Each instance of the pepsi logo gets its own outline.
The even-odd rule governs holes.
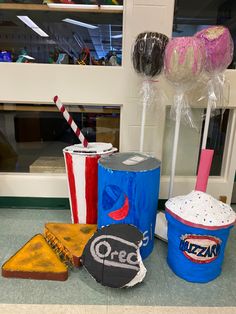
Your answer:
[[[109,217],[116,221],[120,221],[124,219],[128,216],[129,212],[129,201],[127,196],[118,186],[114,185],[107,185],[104,190],[103,192],[102,201],[103,209],[108,212],[107,213]]]
[[[199,263],[201,264],[205,263],[209,263],[213,261],[219,256],[221,247],[221,241],[219,238],[212,236],[198,235],[188,234],[184,234],[186,235],[182,235],[180,243],[179,248],[188,259],[195,263]]]

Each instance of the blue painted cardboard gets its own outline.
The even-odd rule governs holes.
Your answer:
[[[98,171],[98,228],[108,225],[118,223],[131,224],[137,227],[144,235],[143,244],[140,251],[142,258],[146,258],[152,252],[154,244],[154,232],[156,220],[156,215],[158,203],[160,176],[160,162],[153,157],[149,157],[138,165],[124,165],[122,161],[140,154],[128,153],[120,153],[99,160]]]
[[[198,283],[206,283],[214,279],[220,275],[222,270],[222,265],[224,258],[224,254],[227,241],[231,227],[215,230],[209,230],[188,226],[177,220],[168,213],[165,214],[168,222],[168,252],[167,261],[169,266],[176,275],[188,281]],[[207,244],[205,239],[210,239]],[[213,243],[210,246],[209,243]]]

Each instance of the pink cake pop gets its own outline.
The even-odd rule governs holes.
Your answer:
[[[192,117],[191,112],[185,92],[199,77],[204,67],[205,59],[205,51],[204,46],[198,38],[190,37],[180,37],[172,39],[168,44],[165,51],[164,64],[164,72],[167,79],[176,86],[174,101],[171,110],[171,115],[174,116],[175,124],[175,129],[173,147],[171,171],[169,191],[169,197],[171,197],[173,192],[173,186],[177,154],[177,149],[178,145],[180,124],[182,116],[191,127],[195,127]]]
[[[216,108],[217,104],[221,106],[227,105],[229,94],[224,95],[224,85],[229,85],[226,81],[223,73],[227,68],[232,61],[233,55],[233,41],[229,31],[226,27],[222,26],[214,26],[203,30],[197,33],[195,37],[200,39],[205,46],[206,52],[206,59],[205,68],[208,73],[210,77],[207,85],[208,87],[208,103],[205,121],[202,144],[202,148],[205,149],[207,144],[207,139],[210,120],[211,111]],[[229,88],[225,90],[229,93]]]
[[[222,26],[213,26],[196,33],[195,37],[200,39],[204,43],[206,51],[206,55],[207,55],[205,68],[207,72],[212,73],[222,72],[227,69],[227,68],[232,61],[233,55],[233,41],[229,31],[226,27]]]
[[[167,45],[165,53],[164,64],[165,70],[165,74],[168,80],[178,85],[189,83],[198,78],[202,71],[204,66],[205,54],[205,50],[203,45],[199,39],[192,37],[178,37],[171,40]]]

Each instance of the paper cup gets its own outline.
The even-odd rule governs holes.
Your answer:
[[[66,147],[63,150],[65,160],[69,191],[69,195],[72,223],[91,224],[97,224],[97,198],[98,200],[97,192],[98,164],[99,158],[103,155],[110,155],[118,149],[112,147],[112,144],[108,143],[101,143],[89,143],[88,147],[84,148],[82,144],[78,144]]]
[[[160,174],[160,161],[153,157],[137,153],[120,153],[99,159],[98,174],[98,227],[120,223],[131,224],[137,227],[144,235],[143,243],[141,249],[141,255],[144,259],[152,252],[154,244],[154,232],[155,226],[159,192]]]

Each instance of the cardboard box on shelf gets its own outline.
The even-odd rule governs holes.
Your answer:
[[[30,173],[64,173],[65,171],[65,166],[64,159],[63,157],[47,156],[41,156],[33,162],[29,167]]]
[[[101,117],[96,117],[96,141],[99,142],[103,142],[112,143],[113,147],[116,147],[119,151],[119,136],[120,122],[120,118],[116,116],[111,116],[105,117],[99,116]]]

